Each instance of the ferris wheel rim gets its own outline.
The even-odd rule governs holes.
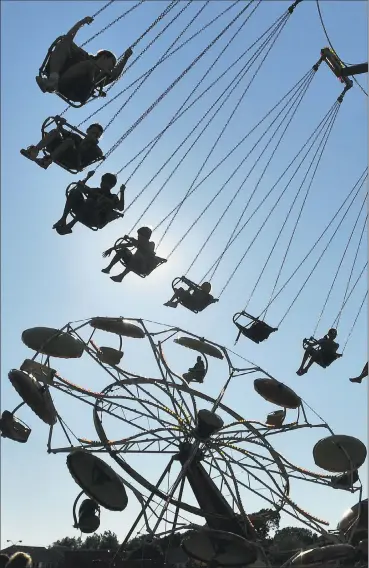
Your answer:
[[[137,483],[160,498],[164,500],[168,499],[168,496],[140,474],[137,470],[132,467],[111,448],[101,420],[98,413],[105,411],[99,407],[104,400],[104,396],[96,400],[93,410],[93,421],[97,435],[106,451],[115,462]],[[264,447],[269,453],[277,466],[279,474],[283,480],[284,484],[284,489],[279,488],[281,501],[279,505],[273,505],[277,512],[282,509],[287,501],[290,501],[289,497],[290,485],[288,473],[278,453],[258,430],[253,427],[251,423],[243,418],[236,412],[222,403],[220,403],[218,407],[229,414],[262,441]],[[144,377],[134,377],[125,379],[107,386],[103,390],[101,394],[108,394],[109,391],[121,385],[128,386],[142,383],[162,387],[166,387],[167,381],[160,379],[156,379]],[[214,403],[215,399],[204,393],[191,389],[184,385],[173,383],[169,385],[174,389],[187,392],[207,402]],[[171,498],[170,503],[181,508],[181,509],[198,516],[203,516],[201,509],[177,499]],[[263,467],[265,473],[269,472]]]

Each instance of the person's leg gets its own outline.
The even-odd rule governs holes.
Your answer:
[[[43,137],[41,141],[38,144],[29,146],[27,149],[21,149],[22,156],[23,155],[34,161],[35,161],[39,153],[42,149],[55,142],[60,136],[58,129],[53,129]]]
[[[57,90],[59,78],[61,72],[71,54],[71,48],[73,41],[72,37],[64,36],[57,44],[50,55],[49,62],[49,79],[44,79],[38,76],[35,78],[40,88],[44,92],[52,92]]]
[[[56,224],[52,228],[56,228],[61,225],[65,225],[68,216],[72,211],[78,211],[82,209],[85,201],[82,192],[77,188],[73,188],[70,192],[66,200],[66,202],[62,216]]]
[[[164,306],[169,307],[176,308],[181,299],[183,299],[184,296],[186,292],[182,287],[177,289],[176,289],[171,299],[165,303],[164,302]]]
[[[116,282],[122,282],[122,281],[127,274],[131,271],[131,269],[127,267],[121,274],[114,276],[110,277],[110,279]]]
[[[130,253],[133,254],[127,249],[121,249],[116,251],[116,253],[111,261],[108,266],[104,269],[102,269],[102,272],[108,274],[114,265],[118,263],[121,259],[125,262],[130,261],[130,256],[126,253]]]
[[[349,380],[354,383],[361,383],[364,377],[368,376],[368,363],[366,363],[363,368],[362,372],[359,376],[354,378],[350,378]]]
[[[298,375],[303,374],[306,372],[304,368],[305,363],[307,362],[309,358],[311,358],[312,349],[311,347],[306,349],[300,366],[297,372]]]
[[[70,66],[61,76],[58,85],[58,92],[62,94],[67,98],[75,102],[84,103],[90,96],[93,90],[95,73],[96,73],[96,67],[93,61],[87,61],[83,61]]]

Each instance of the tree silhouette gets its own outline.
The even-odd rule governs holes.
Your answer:
[[[116,534],[109,530],[99,534],[95,533],[86,537],[84,541],[79,537],[65,537],[54,542],[51,546],[62,546],[74,550],[82,549],[97,550],[105,550],[116,551],[119,546],[119,541]]]
[[[53,543],[52,543],[51,547],[56,546],[60,546],[68,548],[73,550],[80,549],[82,545],[82,541],[81,537],[65,537],[63,538],[58,540]]]

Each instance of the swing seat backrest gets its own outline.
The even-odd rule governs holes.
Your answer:
[[[236,321],[234,323],[241,333],[243,335],[252,341],[258,344],[263,341],[269,338],[270,334],[276,330],[270,326],[266,323],[257,319],[254,319],[245,326],[243,326]]]
[[[89,98],[84,102],[76,102],[71,100],[61,92],[55,92],[59,97],[74,108],[79,108],[83,106],[91,100],[100,97],[104,97],[107,95],[104,91],[105,79],[101,79],[97,84],[95,84]],[[87,52],[73,42],[71,43],[71,52],[70,56],[61,70],[61,75],[73,65],[88,60],[90,56]],[[39,76],[43,78],[49,78],[49,68],[50,56],[56,46],[65,36],[59,36],[51,45],[39,70]]]

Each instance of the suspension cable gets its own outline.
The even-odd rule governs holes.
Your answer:
[[[229,11],[237,4],[238,4],[240,0],[234,0],[234,2],[226,8],[209,22],[191,36],[165,57],[155,64],[152,68],[145,72],[118,93],[114,97],[110,99],[100,107],[88,116],[79,126],[83,124],[89,120],[105,108],[111,104],[122,95],[126,92],[143,78],[149,73],[184,47],[201,33]],[[125,68],[125,72],[129,70],[132,64],[130,64]]]
[[[127,15],[135,10],[138,6],[142,4],[145,0],[139,0],[137,3],[124,12],[114,20],[108,24],[103,28],[83,43],[82,43],[80,47],[83,47],[89,43],[104,32],[111,27],[116,23]],[[111,0],[109,2],[93,15],[94,19],[111,4],[115,1]]]
[[[211,42],[186,68],[156,100],[148,108],[115,143],[106,154],[106,158],[110,156],[139,124],[147,117],[150,113],[180,81],[198,62],[209,50],[228,30],[248,8],[249,4],[247,4],[232,20]]]
[[[303,162],[312,148],[316,141],[319,135],[323,132],[323,139],[329,136],[334,124],[338,111],[339,107],[337,101],[330,111],[331,117],[329,114],[327,119],[324,123],[319,133],[313,141],[313,142],[291,178],[274,205],[263,223],[238,263],[235,268],[231,275],[228,279],[226,283],[223,287],[219,296],[223,293],[240,267],[244,259],[259,235],[263,229],[266,223],[269,219],[287,190],[295,176],[299,170],[300,166]],[[318,149],[322,143],[322,140],[319,144]],[[249,218],[246,224],[251,219]],[[325,128],[327,130],[322,130]],[[243,228],[247,225],[245,224]]]
[[[213,279],[226,252],[230,243],[238,228],[252,200],[255,195],[264,176],[282,140],[284,135],[293,119],[310,85],[315,74],[311,69],[303,79],[306,83],[302,83],[302,87],[301,94],[298,90],[299,97],[297,100],[297,105],[285,128],[282,133],[278,142],[260,176],[253,190],[247,200],[245,205],[229,238],[221,254],[216,262],[204,277],[207,278],[210,274],[210,280]],[[243,181],[240,189],[248,179],[254,168],[251,168],[250,172]],[[261,153],[256,161],[255,167],[262,155]],[[272,140],[273,136],[269,139]],[[293,97],[290,98],[291,101]]]
[[[353,237],[365,204],[366,204],[366,197],[363,201],[362,205],[356,218],[341,258],[337,269],[332,281],[331,285],[329,289],[317,322],[312,335],[315,337],[318,328],[333,290],[335,284],[337,279],[344,260],[348,251],[351,241]]]
[[[310,146],[301,160],[280,197],[281,198],[296,175],[302,163],[303,163],[318,137],[330,119],[335,107],[336,102],[326,114],[319,124],[314,130],[307,140],[282,173],[269,191],[237,232],[227,244],[227,251],[240,235],[245,228],[256,213],[268,198],[274,191],[283,177],[290,169],[299,156],[302,154],[306,147],[310,144]],[[218,257],[211,267],[208,273],[211,271],[218,261],[220,257]],[[230,283],[227,280],[225,287]],[[220,256],[224,255],[225,251],[224,250]],[[229,277],[232,278],[233,274]]]
[[[249,197],[242,213],[241,219],[249,204],[256,192],[262,179],[274,156],[303,99],[312,80],[314,74],[310,71],[307,77],[307,81],[303,85],[303,89],[294,93],[285,106],[278,114],[260,138],[255,144],[250,152],[246,156],[242,162],[246,160],[262,138],[271,128],[273,124],[282,113],[288,106],[292,100],[291,106],[285,114],[272,135],[271,135],[264,148],[260,153],[247,174],[230,202],[218,220],[189,267],[185,275],[187,274],[197,260],[222,220],[249,178],[251,174],[257,165],[269,146],[276,136],[280,128],[284,126],[282,133],[280,135],[275,147],[272,152],[253,191]],[[223,256],[222,255],[218,262],[215,266],[208,279],[209,272],[204,275],[202,281],[206,279],[212,280]],[[283,123],[288,119],[286,126]],[[234,233],[231,234],[230,240]],[[291,116],[287,117],[291,112]],[[239,224],[240,217],[237,224]]]
[[[368,215],[366,215],[363,225],[356,251],[351,268],[350,274],[347,283],[345,291],[341,308],[338,314],[331,327],[337,328],[339,324],[346,298],[348,293],[352,278],[359,252],[362,241],[367,225]],[[367,198],[367,195],[364,197]]]
[[[277,277],[277,282],[281,273],[289,252],[291,246],[311,189],[314,180],[326,147],[338,113],[338,108],[337,112],[333,115],[331,123],[325,137],[321,141],[313,157],[312,161],[305,174],[296,194],[288,211],[285,219],[264,265],[246,304],[243,311],[246,311],[251,300],[263,275],[282,234],[289,218],[300,194],[311,169],[313,168],[314,161],[318,155],[318,157],[309,182],[307,186],[303,200],[301,205],[291,234],[288,243]],[[274,286],[272,296],[277,285],[275,282]],[[268,313],[265,311],[264,319]]]
[[[237,84],[232,88],[232,92],[241,80],[237,75],[225,89],[187,136],[178,146],[154,175],[135,198],[128,208],[138,199],[174,156],[196,130],[226,92],[237,79]],[[186,112],[217,82],[244,56],[246,52],[250,50],[260,39],[263,36],[261,36],[233,63],[208,87],[187,107],[173,120],[173,122],[179,119]],[[164,188],[176,171],[195,144],[209,125],[222,106],[226,103],[226,99],[213,115],[199,135],[183,157],[155,195],[150,205],[154,201]],[[170,124],[153,139],[141,150],[121,168],[121,171],[136,159],[141,154],[154,142],[167,130]],[[181,205],[182,201],[159,223],[158,227],[169,218],[172,213]],[[242,72],[252,59],[250,59],[240,72]],[[195,191],[200,184],[193,190]],[[219,58],[223,52],[217,57]],[[228,47],[227,45],[223,51]],[[256,54],[252,57],[254,58]]]
[[[228,152],[225,156],[191,191],[187,198],[192,194],[223,164],[241,145],[245,141],[272,113],[295,89],[299,87],[302,82],[306,79],[306,75],[295,84],[272,108],[232,149]],[[182,203],[183,199],[159,222],[159,223],[154,230],[158,228],[171,216]]]
[[[338,231],[352,206],[354,202],[354,198],[350,204],[338,225],[316,262],[294,298],[283,316],[277,327],[279,327],[286,317],[301,293],[306,284],[310,279],[316,268],[325,254],[329,247],[333,241]]]
[[[357,322],[360,315],[363,307],[368,295],[368,290],[364,293],[364,297],[362,301],[356,316],[343,347],[342,354],[343,354],[352,335]]]
[[[367,175],[367,167],[363,173],[350,191],[348,195],[345,199],[328,224],[305,256],[296,268],[289,277],[270,301],[259,317],[260,317],[264,314],[266,309],[271,305],[281,293],[284,289],[289,283],[314,250],[347,203],[353,194],[354,196],[348,208],[349,209],[354,201],[358,195],[366,179]]]
[[[206,71],[187,97],[181,106],[176,112],[165,128],[154,139],[146,153],[131,173],[127,180],[128,183],[149,154],[160,140],[163,135],[174,123],[181,116],[200,98],[198,97],[181,113],[182,109],[191,98],[211,71],[218,61],[229,47],[259,5],[261,0],[260,0],[256,6],[241,25],[211,65]],[[190,133],[185,139],[172,153],[169,157],[149,181],[135,197],[130,206],[140,197],[152,182],[160,173],[174,156],[209,113],[223,94],[222,94],[207,112],[195,126]],[[139,218],[135,223],[131,230],[132,232],[136,226],[167,184],[172,176],[188,154],[194,145],[193,143],[190,148],[183,157],[172,173],[162,185],[144,210]],[[211,119],[207,124],[206,128],[210,123],[221,108],[220,106]],[[123,166],[119,172],[127,166]],[[229,88],[227,87],[224,92]],[[203,130],[201,134],[205,131]]]
[[[220,74],[200,95],[173,120],[173,123],[183,116],[191,107],[207,93],[211,90],[211,88],[223,78],[263,37],[269,33],[272,28],[285,16],[283,16],[275,22],[234,61],[228,66],[225,71]],[[166,127],[148,143],[132,158],[122,167],[120,171],[129,165],[138,157],[149,148],[151,144],[155,143],[156,139],[162,135],[168,128]],[[229,85],[213,104],[212,109],[229,87]],[[217,62],[228,46],[228,44],[216,58],[215,62]],[[128,87],[125,89],[129,88],[144,76],[142,75],[139,79],[135,81]],[[240,72],[242,72],[246,65],[249,64],[252,58],[250,58]],[[211,109],[209,109],[203,118],[209,113]],[[240,0],[236,0],[237,3]],[[255,53],[254,55],[251,57],[255,57]],[[259,46],[258,50],[260,50]],[[233,81],[235,81],[235,77]]]
[[[204,169],[215,149],[219,143],[226,130],[229,126],[234,116],[245,97],[253,81],[259,72],[285,25],[287,21],[287,18],[284,23],[280,27],[275,35],[271,44],[262,59],[244,90],[241,96],[232,111],[220,133],[217,137],[191,184],[186,194],[182,203],[178,208],[170,220],[161,238],[163,240],[177,217],[185,201],[187,196],[191,191],[197,180]],[[201,214],[191,226],[189,230],[190,232],[192,230],[202,216]],[[173,249],[169,255],[168,258],[172,255],[175,249]],[[244,74],[249,70],[247,69]],[[219,192],[216,197],[221,193]]]
[[[115,120],[138,91],[154,71],[153,67],[144,77],[134,89],[129,96],[112,117],[104,129],[104,133]],[[181,14],[190,7],[192,0],[188,0],[190,1],[182,7],[182,8],[170,21],[157,35],[148,45],[142,53],[141,51],[140,58],[144,51],[146,50],[169,28],[174,21],[176,21]],[[171,45],[165,53],[163,57],[167,54],[171,47],[178,41],[181,36],[178,36]]]

